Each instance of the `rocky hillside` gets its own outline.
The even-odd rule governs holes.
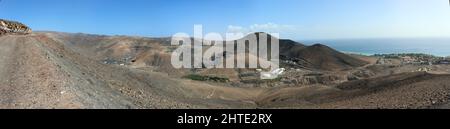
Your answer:
[[[317,83],[286,85],[283,78],[272,87],[247,87],[237,82],[233,82],[233,78],[229,77],[230,82],[211,82],[180,77],[171,76],[165,55],[172,50],[167,44],[169,40],[165,38],[152,38],[59,33],[53,32],[35,32],[28,35],[5,35],[0,37],[0,82],[0,109],[7,108],[39,108],[81,108],[110,109],[143,108],[147,109],[196,108],[283,108],[367,108],[371,109],[382,108],[449,108],[450,84],[450,74],[433,74],[421,72],[409,72],[349,81],[330,85],[320,83],[329,80],[335,80],[332,75],[342,76],[342,74],[326,73],[319,71],[302,71],[291,70],[287,72],[292,74],[297,80],[306,79],[310,82],[320,81]],[[348,62],[342,64],[353,64],[351,60],[346,60],[347,56],[342,55],[325,46],[317,45],[303,47],[290,40],[291,44],[281,43],[280,48],[300,50],[299,55],[288,55],[309,60],[313,64],[319,64],[323,60],[327,62]],[[222,69],[210,70],[180,70],[179,74],[197,71],[196,77],[220,80],[221,75],[237,76],[241,78],[248,77],[251,69],[226,70]],[[159,68],[167,68],[167,70],[156,70]],[[264,82],[253,82],[259,85]],[[318,63],[311,60],[319,60]],[[316,57],[309,59],[305,57]]]
[[[302,59],[307,62],[304,64],[308,67],[323,70],[329,70],[333,71],[337,70],[350,69],[366,65],[368,63],[362,60],[353,57],[335,50],[334,49],[324,45],[320,44],[314,44],[316,45],[309,46],[304,49],[290,53],[286,56],[289,56],[294,57]]]
[[[325,45],[320,44],[316,44],[311,46],[307,46],[297,42],[287,39],[279,39],[280,55],[282,60],[293,63],[298,66],[309,69],[331,71],[336,71],[350,69],[360,67],[369,63],[359,59],[340,52],[336,50]],[[277,38],[269,35],[268,39]],[[267,34],[260,32],[256,34]],[[270,40],[267,41],[270,43]]]
[[[33,31],[29,27],[19,22],[6,20],[2,19],[0,19],[0,35],[11,34],[29,34]]]

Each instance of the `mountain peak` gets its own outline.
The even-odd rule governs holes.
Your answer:
[[[326,45],[318,43],[317,44],[313,44],[312,46],[317,47],[322,47],[326,46]]]
[[[309,47],[318,48],[331,48],[328,46],[323,44],[317,43],[318,44],[314,44]]]
[[[267,35],[267,37],[272,38],[272,37],[276,38],[278,38],[268,33],[264,32],[253,32],[255,33],[250,33],[246,36],[245,37],[251,36],[252,35],[256,35],[259,40],[259,36],[263,35]]]

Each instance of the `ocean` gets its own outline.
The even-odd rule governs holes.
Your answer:
[[[444,57],[446,56],[450,56],[450,38],[392,38],[388,39],[388,38],[383,39],[349,39],[327,40],[305,40],[300,42],[305,44],[310,45],[318,43],[326,45],[338,50],[342,52],[354,53],[366,55],[381,54],[404,53],[421,53]]]

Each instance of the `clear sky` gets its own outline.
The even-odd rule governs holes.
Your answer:
[[[238,32],[261,31],[278,32],[282,38],[303,39],[324,39],[357,38],[416,37],[450,37],[450,8],[448,0],[3,0],[0,4],[0,18],[16,20],[31,26],[35,30],[43,30],[69,32],[77,32],[114,35],[133,35],[157,37],[162,36],[170,36],[178,32],[192,33],[194,24],[202,24],[205,32]]]

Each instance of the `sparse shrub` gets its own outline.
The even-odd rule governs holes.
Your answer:
[[[203,76],[198,75],[194,74],[190,74],[190,75],[185,76],[185,78],[198,81],[206,81],[206,78]]]
[[[204,76],[195,74],[192,74],[185,76],[185,78],[198,81],[207,81],[222,82],[229,82],[229,79],[227,78],[220,77]]]

